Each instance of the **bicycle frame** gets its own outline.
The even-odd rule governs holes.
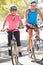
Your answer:
[[[37,33],[38,31],[35,34],[33,29],[36,27],[33,25],[33,28],[28,28],[32,30],[33,33],[33,35],[32,35],[32,48],[31,49],[32,49],[31,59],[33,55],[35,60],[36,59],[36,56],[35,56],[35,43],[34,42],[35,40],[37,41],[40,42],[40,40],[43,41],[42,39],[40,39],[40,37],[39,38]],[[38,29],[40,29],[43,28],[43,26],[40,27],[38,27]],[[36,44],[37,46],[36,48],[38,48],[38,44]],[[40,45],[40,43],[39,44]],[[37,27],[36,28],[37,28]],[[35,37],[34,37],[35,36]]]

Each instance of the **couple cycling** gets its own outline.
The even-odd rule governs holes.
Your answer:
[[[34,24],[37,28],[37,15],[38,13],[42,20],[43,20],[42,14],[41,14],[40,10],[36,8],[36,4],[38,4],[34,1],[32,2],[31,3],[31,8],[25,11],[27,12],[25,13],[26,19],[26,25],[29,37],[28,35],[28,49],[30,52],[32,43],[31,39],[32,37],[32,30],[28,28],[31,27],[32,28]],[[3,26],[2,30],[3,30],[7,22],[8,22],[8,29],[11,30],[18,28],[19,24],[22,26],[23,24],[21,20],[21,17],[16,13],[17,11],[17,7],[15,6],[11,6],[10,9],[10,13],[6,16]],[[19,55],[20,56],[22,56],[21,52],[21,48],[20,45],[21,47],[20,42],[20,34],[19,30],[15,30],[14,33],[15,39],[16,37],[17,44]],[[10,46],[11,44],[10,43],[12,38],[12,34],[9,30],[8,33],[8,45],[9,55],[11,55],[11,51]],[[36,33],[38,29],[36,28],[34,28],[34,30]],[[38,34],[39,36],[39,31]]]

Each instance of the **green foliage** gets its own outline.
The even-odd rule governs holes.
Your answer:
[[[25,11],[28,7],[29,9],[29,5],[32,0],[0,0],[0,20],[2,18],[6,18],[4,17],[8,14],[10,5],[16,5],[18,9],[18,11],[17,11],[22,18],[24,17]]]
[[[9,6],[14,4],[15,5],[17,6],[18,10],[18,12],[23,19],[24,13],[27,7],[28,9],[29,5],[29,2],[32,0],[0,0],[0,18],[4,18],[6,16],[9,11]]]

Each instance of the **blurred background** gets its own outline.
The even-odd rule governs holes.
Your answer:
[[[31,1],[34,1],[32,0],[0,0],[0,22],[2,19],[3,21],[6,15],[7,15],[9,11],[9,7],[12,5],[16,5],[18,9],[18,11],[17,11],[19,15],[20,15],[23,20],[24,18],[24,17],[26,9],[30,7],[30,5]],[[35,1],[37,2],[37,6],[41,11],[43,15],[43,0],[34,0]],[[38,21],[40,21],[39,15],[38,17]]]

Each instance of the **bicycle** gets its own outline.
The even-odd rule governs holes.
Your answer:
[[[29,27],[29,30],[30,28],[33,32],[32,39],[32,43],[31,52],[28,52],[31,54],[31,58],[35,57],[34,58],[35,62],[36,61],[38,57],[37,55],[42,53],[40,52],[43,51],[43,49],[41,49],[41,44],[43,44],[43,40],[39,37],[37,35],[37,31],[35,34],[33,29],[35,28],[39,28],[37,29],[42,30],[43,26],[37,27],[36,27],[34,24],[32,28]],[[38,51],[39,51],[39,52],[38,53]]]
[[[17,44],[16,39],[13,37],[14,31],[10,31],[12,32],[12,36],[11,45],[11,54],[12,64],[14,65],[14,57],[13,56],[15,55],[15,61],[16,65],[20,65],[18,64],[22,65],[23,64],[19,63],[18,58],[19,54],[18,56]],[[14,55],[13,52],[13,45],[14,47],[15,54]],[[15,52],[15,50],[16,50],[16,51]]]
[[[15,65],[13,64],[20,65],[24,65],[20,63],[18,59],[19,55],[18,54],[17,44],[16,40],[14,36],[14,30],[18,30],[17,29],[13,29],[12,31],[11,29],[12,35],[11,46],[11,56],[12,64]],[[10,31],[8,28],[7,31],[9,31]],[[6,29],[4,30],[2,31],[6,31]],[[17,28],[20,29],[20,27]],[[23,26],[22,28],[24,28]],[[14,53],[14,51],[15,51],[15,52]],[[15,60],[15,61],[14,62],[14,60]]]

